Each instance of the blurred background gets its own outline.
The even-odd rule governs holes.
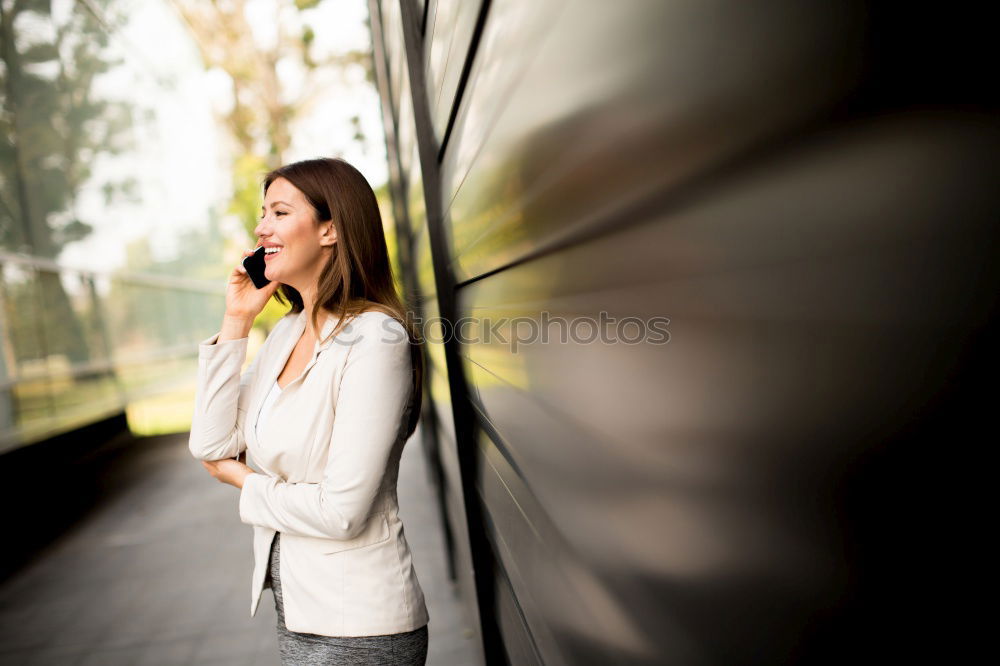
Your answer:
[[[0,593],[0,663],[278,663],[270,623],[246,616],[249,544],[232,501],[186,454],[199,342],[219,329],[226,276],[253,238],[264,172],[297,159],[339,155],[361,169],[378,194],[398,287],[414,317],[439,322],[443,334],[428,339],[424,412],[401,475],[401,504],[422,584],[431,591],[431,664],[647,664],[820,663],[922,656],[953,660],[970,651],[985,619],[967,610],[963,595],[980,587],[977,508],[989,486],[975,460],[995,403],[998,186],[997,50],[984,9],[975,4],[925,9],[908,3],[696,0],[0,0],[0,461],[9,526]],[[667,344],[558,338],[523,342],[448,335],[464,320],[480,334],[494,321],[545,322],[550,315],[568,320],[670,321]],[[249,360],[284,309],[272,301],[254,326]],[[209,544],[225,588],[203,580]],[[228,639],[204,633],[224,618],[234,623]]]
[[[358,166],[376,187],[386,183],[385,148],[371,62],[364,2],[87,2],[9,2],[3,6],[3,168],[0,243],[3,252],[4,338],[2,446],[7,450],[126,409],[132,430],[146,434],[182,428],[189,417],[194,363],[192,337],[217,328],[226,277],[242,248],[254,246],[253,231],[261,204],[261,174],[278,165],[317,154],[340,155]],[[261,322],[265,327],[281,315],[271,308]],[[170,390],[177,391],[174,402],[164,400]]]

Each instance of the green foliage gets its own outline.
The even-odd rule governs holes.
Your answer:
[[[369,51],[354,51],[315,59],[316,32],[309,22],[313,18],[303,14],[302,27],[291,30],[279,23],[276,43],[265,47],[255,44],[246,17],[244,0],[234,0],[228,3],[209,3],[202,0],[173,0],[174,5],[182,15],[197,44],[206,68],[218,68],[229,75],[236,93],[234,108],[224,118],[226,128],[234,140],[237,152],[232,163],[233,194],[227,211],[237,216],[252,242],[262,203],[262,178],[269,170],[282,164],[290,143],[292,129],[299,113],[308,108],[318,89],[309,83],[325,68],[347,68],[357,64],[363,67],[369,80],[373,81],[372,59]],[[298,59],[305,68],[307,79],[297,97],[288,100],[277,72],[277,63],[288,58]],[[272,299],[258,318],[258,323],[267,328],[288,310]],[[322,0],[294,0],[295,10],[302,12],[316,8]],[[362,143],[365,139],[359,117],[351,119],[354,139]],[[278,0],[277,4],[288,7],[290,0]]]
[[[229,212],[238,216],[250,237],[254,237],[253,232],[257,224],[262,203],[262,178],[269,170],[267,161],[263,157],[252,154],[241,154],[234,159],[233,172],[234,193],[230,206]]]
[[[301,36],[303,62],[308,69],[315,69],[318,64],[312,57],[311,48],[315,40],[315,33],[311,26],[304,25]]]

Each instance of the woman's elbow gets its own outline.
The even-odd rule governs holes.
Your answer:
[[[239,447],[235,433],[227,439],[213,441],[192,431],[189,437],[189,450],[195,459],[203,461],[213,461],[238,455],[238,451]],[[235,445],[237,452],[231,452]]]
[[[333,497],[321,487],[319,492],[320,504],[320,511],[324,516],[324,521],[328,537],[339,540],[351,540],[361,535],[367,526],[370,513],[359,508],[353,509],[338,508]]]
[[[194,458],[201,461],[212,461],[220,459],[220,456],[216,455],[215,450],[203,448],[192,441],[189,445],[189,450]]]

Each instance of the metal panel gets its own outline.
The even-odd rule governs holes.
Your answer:
[[[427,301],[431,301],[435,299],[435,289],[432,258],[431,259],[429,235],[424,227],[419,230],[415,239],[415,259],[417,262],[417,273],[419,282]]]
[[[977,49],[926,50],[930,34],[967,26],[968,15],[936,11],[932,19],[881,4],[638,0],[623,3],[492,0],[474,53],[451,48],[465,5],[431,1],[422,43],[407,38],[414,81],[426,77],[429,102],[415,107],[424,175],[409,170],[428,190],[427,231],[416,233],[416,261],[431,313],[478,318],[472,341],[431,345],[433,393],[455,401],[437,403],[452,521],[465,504],[473,537],[481,519],[490,548],[475,542],[466,561],[490,567],[493,597],[478,588],[484,631],[496,620],[510,663],[768,663],[815,660],[846,661],[877,641],[879,655],[895,657],[917,627],[937,629],[923,597],[928,563],[956,541],[927,539],[925,484],[943,450],[992,407],[973,381],[991,375],[981,356],[998,286],[994,239],[998,137],[996,117],[945,111],[981,101]],[[661,316],[660,339],[588,341],[586,324],[567,339],[510,343],[511,330],[487,322],[505,317],[529,326],[557,316],[631,334]],[[440,134],[453,62],[473,63],[440,165],[427,154]],[[482,512],[458,494],[471,465]],[[481,428],[476,437],[460,425],[466,394]],[[487,330],[509,338],[485,341]]]
[[[404,100],[409,100],[409,95],[403,92],[403,81],[406,76],[405,53],[403,42],[401,18],[399,0],[385,0],[380,2],[385,56],[388,67],[389,85],[394,111],[394,118],[400,119],[399,105]]]
[[[419,170],[419,166],[414,158],[417,152],[416,135],[414,120],[409,78],[404,67],[400,89],[401,98],[398,103],[399,115],[399,133],[398,137],[400,166],[402,173],[409,177],[414,168]],[[414,195],[411,190],[408,194],[408,202],[411,206]],[[422,189],[419,195],[422,199]]]
[[[409,272],[420,287],[424,317],[434,317],[441,309],[449,313],[454,306],[450,287],[442,288],[444,273],[440,269],[445,244],[441,240],[438,165],[433,157],[433,130],[426,98],[426,78],[421,66],[423,47],[421,31],[422,16],[414,2],[393,3],[382,14],[385,24],[400,31],[405,54],[405,76],[397,75],[400,90],[398,140],[401,182],[395,182],[395,191],[400,193],[413,231],[412,245],[417,257]],[[468,491],[471,476],[468,469],[469,455],[460,450],[471,421],[458,415],[460,410],[452,401],[456,394],[454,379],[460,365],[444,339],[430,339],[425,328],[426,349],[429,363],[428,381],[433,399],[428,413],[434,416],[437,446],[430,447],[438,456],[431,466],[440,470],[435,476],[443,486],[440,492],[450,538],[450,561],[454,566],[459,592],[466,606],[466,620],[477,644],[485,643],[479,601],[490,571],[489,565],[479,566],[480,556],[488,547],[480,533],[471,533],[480,524],[470,514],[478,509]],[[488,619],[486,626],[492,645],[496,634]]]
[[[527,666],[541,666],[542,662],[535,649],[534,641],[517,606],[517,601],[506,578],[498,573],[496,581],[498,615],[498,619],[508,657],[509,663]]]
[[[460,291],[461,309],[484,319],[540,320],[542,311],[568,320],[668,316],[667,344],[560,341],[554,333],[547,343],[468,345],[467,372],[486,426],[498,432],[490,462],[503,482],[484,493],[508,571],[527,570],[524,588],[511,581],[547,663],[653,663],[653,657],[680,663],[778,662],[811,638],[808,618],[859,592],[847,572],[857,565],[838,545],[851,541],[839,513],[838,494],[859,472],[851,465],[880,439],[900,435],[921,446],[906,430],[956,370],[971,336],[988,322],[990,302],[976,298],[993,261],[989,238],[999,198],[989,176],[999,168],[1000,131],[974,115],[914,114],[854,124],[730,173],[681,199],[664,198],[632,212],[629,225],[473,282]],[[544,641],[542,628],[560,625],[558,658]],[[574,569],[577,586],[569,586],[547,567]],[[567,552],[547,556],[544,547],[565,540]]]
[[[442,142],[455,101],[462,71],[465,65],[478,16],[482,6],[482,0],[436,0],[433,14],[428,14],[428,24],[425,36],[425,53],[429,102],[431,109],[434,131],[438,144]]]
[[[409,169],[407,173],[407,183],[409,190],[407,194],[407,200],[409,216],[414,234],[427,233],[427,215],[423,188],[424,184],[422,171],[417,153],[417,147],[415,142],[410,145],[410,155],[408,161]],[[434,288],[433,281],[433,275],[431,275],[431,282],[425,286],[433,293]]]
[[[500,618],[511,663],[577,664],[582,663],[620,663],[623,654],[622,643],[632,642],[631,652],[643,653],[642,644],[622,631],[631,612],[609,593],[606,583],[599,580],[569,547],[519,473],[502,453],[506,445],[494,434],[494,439],[481,435],[480,446],[483,456],[479,483],[491,536],[498,559],[497,584],[501,606]],[[614,629],[613,647],[604,639],[587,640],[596,625]],[[594,603],[602,604],[602,616],[594,616]],[[647,648],[644,652],[647,658],[656,657]]]
[[[589,3],[582,7],[555,1],[497,0],[491,6],[442,166],[444,200],[448,202],[456,277],[459,282],[512,262],[540,248],[602,223],[609,214],[654,193],[678,186],[797,123],[806,122],[852,85],[857,57],[851,50],[860,30],[845,7],[781,0],[758,3],[736,3],[728,1]]]

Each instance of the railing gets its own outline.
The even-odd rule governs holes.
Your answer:
[[[103,271],[72,266],[56,260],[0,250],[0,453],[87,425],[122,411],[130,401],[168,390],[196,373],[197,341],[214,330],[224,296],[223,284],[190,278],[128,271]]]

